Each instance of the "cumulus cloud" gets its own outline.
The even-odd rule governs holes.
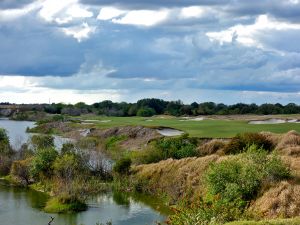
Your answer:
[[[17,99],[17,93],[22,93],[31,98],[37,93],[42,97],[38,100],[47,99],[47,91],[54,93],[65,93],[71,98],[82,100],[79,93],[90,100],[107,96],[111,93],[114,99],[132,101],[142,97],[162,97],[170,100],[180,98],[186,101],[190,99],[201,101],[222,101],[224,95],[229,101],[261,101],[268,99],[285,101],[298,99],[300,90],[299,71],[300,49],[298,43],[300,37],[299,8],[299,1],[260,0],[246,1],[224,0],[187,0],[149,1],[131,0],[127,1],[107,0],[63,0],[15,1],[4,0],[0,4],[0,83],[0,97],[12,90],[9,95]],[[192,97],[187,97],[187,92]]]
[[[68,36],[70,36],[76,39],[77,39],[78,42],[80,42],[85,39],[88,39],[92,33],[93,33],[96,31],[96,27],[94,26],[90,26],[86,23],[84,23],[78,26],[74,26],[66,28],[61,28],[62,31]]]

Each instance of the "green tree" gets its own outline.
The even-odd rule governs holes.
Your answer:
[[[137,116],[144,117],[150,117],[154,115],[155,113],[154,109],[147,107],[146,107],[139,109],[137,112]]]

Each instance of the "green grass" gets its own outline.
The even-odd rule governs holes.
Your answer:
[[[226,225],[299,225],[300,223],[300,219],[298,216],[297,218],[287,219],[279,219],[273,220],[255,221],[237,221],[224,224]]]
[[[57,213],[76,212],[83,211],[87,209],[87,205],[84,203],[78,200],[73,200],[71,201],[67,199],[67,200],[60,197],[53,197],[55,198],[51,198],[46,204],[44,211],[48,213]]]
[[[197,137],[225,138],[234,137],[237,133],[250,132],[255,132],[268,131],[276,133],[285,133],[291,130],[295,130],[300,132],[300,125],[296,123],[270,124],[248,124],[248,121],[230,120],[214,120],[210,119],[201,121],[180,121],[180,118],[166,116],[165,118],[155,117],[146,118],[138,117],[113,117],[91,116],[83,116],[79,119],[88,120],[97,120],[98,122],[92,122],[99,128],[108,128],[120,126],[135,125],[139,125],[151,127],[168,127],[176,129],[181,130],[190,134],[190,136]],[[112,120],[109,122],[100,122],[102,120]],[[146,121],[151,120],[153,121]]]

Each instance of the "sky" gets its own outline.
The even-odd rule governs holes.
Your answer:
[[[300,104],[300,0],[138,0],[0,0],[0,102],[27,103],[42,103],[55,102],[74,103],[82,101],[89,104],[105,100],[134,102],[142,98],[159,98],[167,100],[181,99],[184,103],[213,101],[220,103],[232,104],[240,102],[261,104],[278,102],[284,104],[291,102]]]

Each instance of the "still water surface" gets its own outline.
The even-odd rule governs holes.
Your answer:
[[[138,198],[124,195],[123,193],[108,193],[100,194],[89,199],[88,202],[89,207],[87,211],[78,213],[56,214],[47,214],[41,210],[48,198],[45,194],[29,189],[19,188],[10,186],[4,181],[0,181],[0,225],[47,225],[51,216],[55,217],[53,225],[94,225],[98,222],[112,221],[113,225],[146,225],[155,224],[156,221],[162,221],[166,218],[163,214],[156,211],[149,206]],[[148,199],[149,203],[154,207],[159,207],[158,204]]]

